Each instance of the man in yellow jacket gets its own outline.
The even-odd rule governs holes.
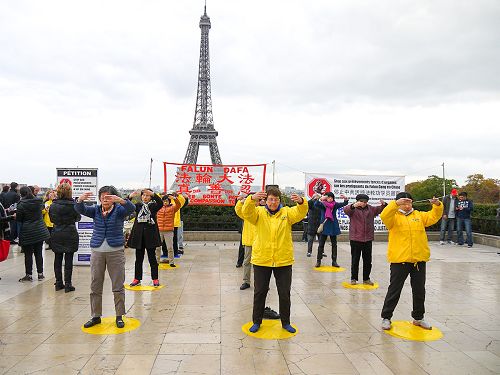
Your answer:
[[[431,199],[432,209],[428,212],[422,212],[412,209],[413,200],[411,194],[402,191],[396,195],[396,200],[390,202],[380,215],[382,220],[389,231],[389,237],[387,257],[390,264],[390,282],[381,315],[382,319],[382,329],[387,330],[391,329],[391,319],[398,302],[406,279],[410,275],[413,300],[413,310],[411,314],[413,318],[413,324],[425,329],[432,329],[430,324],[423,320],[425,311],[424,305],[425,297],[426,262],[430,260],[430,252],[425,228],[438,222],[443,212],[443,206],[437,198]]]
[[[242,211],[244,219],[255,225],[255,237],[252,248],[251,262],[254,266],[254,288],[253,325],[249,330],[254,333],[258,331],[262,322],[271,274],[274,274],[279,297],[279,311],[283,328],[293,334],[296,330],[290,325],[290,293],[292,277],[292,265],[294,261],[294,253],[291,229],[292,225],[302,220],[308,210],[307,202],[300,196],[292,194],[291,199],[298,204],[293,207],[284,207],[281,203],[281,191],[275,187],[269,187],[267,192],[259,192],[246,198]],[[262,199],[266,199],[266,205],[257,207],[255,204]]]

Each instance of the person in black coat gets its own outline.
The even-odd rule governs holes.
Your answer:
[[[132,286],[140,285],[143,274],[142,270],[145,251],[147,252],[151,270],[151,276],[154,286],[159,286],[158,273],[158,263],[156,257],[156,248],[161,246],[160,234],[156,220],[156,214],[163,206],[163,200],[150,189],[144,189],[140,192],[142,202],[136,204],[136,217],[127,243],[128,247],[136,249],[135,274],[134,280],[129,284]],[[130,194],[129,198],[139,195],[139,190]]]
[[[33,254],[35,257],[36,264],[38,275],[38,280],[44,279],[43,270],[43,257],[42,253],[44,241],[50,237],[49,232],[43,220],[42,211],[44,207],[42,199],[34,197],[29,187],[23,186],[20,190],[21,199],[17,206],[16,216],[16,220],[21,226],[19,234],[19,243],[25,255],[25,276],[19,280],[20,282],[29,281],[33,281],[32,277],[33,261]]]
[[[64,289],[66,293],[76,290],[72,284],[73,256],[78,249],[79,241],[79,235],[75,223],[81,220],[81,215],[74,210],[75,203],[72,198],[72,189],[70,184],[66,183],[62,183],[57,188],[57,198],[52,203],[49,209],[49,216],[51,221],[54,225],[51,235],[50,242],[50,246],[55,255],[54,259],[55,287],[56,291]],[[62,267],[63,257],[65,262],[64,273],[64,282],[63,284]]]
[[[3,195],[3,201],[2,203],[5,209],[10,216],[16,212],[16,206],[18,202],[19,204],[20,199],[20,195],[18,192],[18,185],[15,181],[10,184],[10,190]],[[10,233],[9,237],[11,244],[17,244],[16,239],[18,236],[18,226],[15,221],[11,221],[10,226]]]
[[[319,199],[320,195],[315,193],[312,198],[308,202],[309,211],[308,212],[308,222],[307,229],[308,243],[307,256],[310,257],[312,253],[312,249],[314,240],[318,235],[317,230],[320,224],[321,214],[321,209],[315,206],[315,202]]]

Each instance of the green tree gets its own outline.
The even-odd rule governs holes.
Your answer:
[[[414,200],[420,200],[429,199],[434,196],[439,197],[443,196],[443,179],[435,175],[430,175],[426,180],[422,181],[413,182],[406,185],[405,189],[412,195]],[[452,188],[457,186],[455,179],[446,179],[445,182],[446,189],[446,193],[449,194]]]

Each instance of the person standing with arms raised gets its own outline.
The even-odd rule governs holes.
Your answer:
[[[90,267],[91,271],[91,291],[90,295],[91,309],[91,319],[83,325],[86,329],[101,323],[102,309],[102,295],[105,272],[107,268],[111,280],[116,314],[116,326],[122,329],[125,325],[123,318],[125,311],[125,294],[124,290],[125,272],[125,261],[123,225],[126,217],[134,212],[135,206],[130,200],[119,197],[118,192],[114,186],[104,186],[99,189],[98,196],[100,203],[89,206],[83,202],[92,196],[92,192],[87,192],[78,198],[75,210],[82,215],[92,218],[94,223],[94,227],[90,243],[91,251]]]

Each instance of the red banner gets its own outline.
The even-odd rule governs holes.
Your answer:
[[[191,205],[233,206],[236,198],[241,192],[247,194],[253,191],[265,190],[266,164],[240,165],[213,165],[187,164],[164,162],[164,191],[169,190],[168,185],[170,180],[170,190],[188,194],[190,206]]]

